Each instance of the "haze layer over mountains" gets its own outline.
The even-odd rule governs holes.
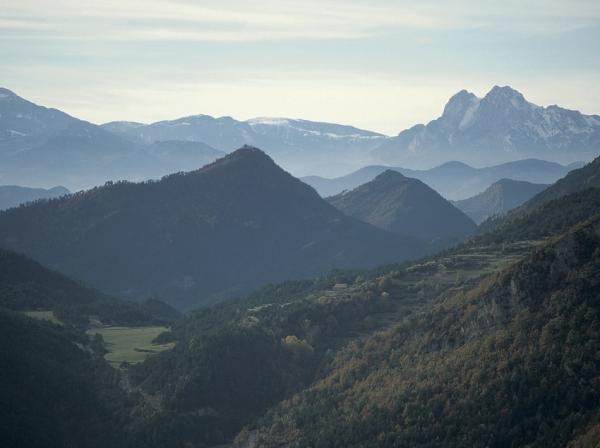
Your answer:
[[[555,106],[540,107],[528,102],[521,93],[508,87],[495,87],[481,99],[463,90],[450,99],[441,117],[425,125],[417,125],[393,137],[345,125],[284,118],[259,118],[243,121],[228,117],[213,118],[204,114],[148,124],[129,122],[112,122],[100,126],[78,119],[58,110],[35,105],[7,89],[0,89],[0,183],[49,188],[60,184],[74,191],[101,184],[108,180],[141,180],[160,177],[172,172],[193,170],[246,144],[261,148],[285,169],[296,175],[338,176],[371,164],[398,165],[405,169],[429,169],[450,161],[459,161],[476,167],[489,166],[511,161],[534,158],[568,165],[575,162],[592,160],[600,143],[600,116],[586,115]],[[459,199],[481,192],[488,184],[480,190],[448,198]],[[542,179],[518,179],[539,183],[550,182]],[[326,195],[340,192],[328,191]]]

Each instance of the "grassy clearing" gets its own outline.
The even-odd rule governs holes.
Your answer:
[[[39,311],[35,310],[37,311],[23,311],[23,314],[33,318],[43,320],[47,320],[59,325],[63,325],[63,323],[55,316],[53,311]]]
[[[164,351],[172,348],[174,344],[170,343],[166,344],[153,344],[152,341],[161,333],[169,329],[161,326],[154,326],[150,327],[110,327],[94,328],[89,330],[88,334],[92,335],[98,333],[103,337],[108,352],[104,358],[114,367],[118,368],[123,361],[133,364],[141,362],[150,355]]]

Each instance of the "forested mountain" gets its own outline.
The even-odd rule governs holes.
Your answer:
[[[546,385],[526,398],[522,409],[503,385],[531,383],[530,367],[535,360],[519,358],[531,334],[507,320],[519,311],[518,321],[528,316],[537,325],[554,325],[552,310],[528,309],[528,301],[541,297],[553,304],[551,291],[563,294],[577,288],[594,293],[597,276],[598,218],[574,231],[568,229],[600,214],[600,196],[596,190],[593,195],[573,200],[568,196],[550,203],[522,223],[522,236],[502,229],[421,261],[366,271],[339,272],[310,281],[289,282],[264,288],[246,298],[188,314],[165,339],[178,342],[173,350],[158,355],[129,370],[131,381],[152,397],[160,397],[163,409],[152,422],[163,443],[193,443],[201,438],[215,444],[223,442],[244,423],[250,424],[238,437],[239,446],[366,446],[391,445],[397,440],[441,446],[465,446],[452,437],[464,436],[468,446],[478,446],[489,432],[470,422],[485,418],[489,425],[504,418],[530,418],[553,427],[565,415],[571,415],[581,431],[590,410],[572,400],[557,412],[556,406],[538,417],[538,407],[548,405],[543,396],[559,381],[565,380],[564,391],[576,385],[565,369],[546,369],[538,382]],[[492,400],[493,410],[469,393],[496,375],[479,362],[491,363],[505,351],[485,353],[489,334],[514,338],[515,355],[503,369],[500,384],[493,383],[488,390],[503,392]],[[405,415],[402,401],[377,411],[376,405],[397,399],[396,377],[407,390],[436,387],[406,398],[412,418],[397,424]],[[500,446],[507,440],[535,439],[538,433],[519,428],[513,433],[499,430]],[[439,394],[458,407],[455,420],[445,414],[447,408],[429,400]],[[472,388],[459,382],[463,375],[455,370],[466,359]],[[547,346],[541,357],[562,356],[562,344]],[[584,382],[575,394],[595,393],[591,383]],[[543,242],[566,232],[560,244]],[[513,283],[515,297],[502,296]],[[168,429],[175,425],[181,429],[175,437]],[[384,380],[379,387],[369,382],[371,378]],[[428,424],[435,432],[433,439],[428,437]],[[548,446],[564,446],[561,438]],[[478,415],[479,404],[485,409],[484,417]],[[438,434],[452,431],[446,440]],[[540,436],[540,447],[549,440]],[[595,300],[582,294],[583,301]],[[562,401],[548,398],[553,405]],[[441,381],[428,382],[430,376]],[[572,307],[564,315],[571,317]]]
[[[539,208],[550,202],[567,196],[575,198],[587,198],[593,196],[594,192],[585,192],[589,189],[600,189],[600,156],[581,168],[572,171],[566,176],[542,191],[526,202],[503,217],[491,218],[485,221],[479,226],[478,233],[486,233],[500,226],[505,227],[509,226],[517,230],[518,224],[523,219]],[[565,203],[564,213],[569,209],[580,206],[579,202],[575,204]],[[574,193],[582,193],[578,195]]]
[[[180,307],[189,307],[236,295],[266,282],[317,275],[333,268],[362,268],[415,257],[424,253],[424,245],[412,239],[399,237],[344,215],[318,196],[316,192],[278,167],[266,154],[252,147],[245,147],[195,172],[168,176],[159,181],[134,184],[122,182],[97,188],[67,197],[7,211],[0,214],[0,244],[24,253],[55,269],[81,279],[102,290],[119,296],[139,299],[158,297]]]
[[[321,380],[273,409],[259,424],[258,432],[246,433],[239,437],[239,446],[320,446],[359,447],[403,446],[428,447],[501,446],[563,447],[585,439],[600,417],[596,384],[599,368],[595,345],[600,336],[599,311],[600,277],[600,220],[598,216],[576,226],[556,241],[544,246],[516,264],[487,277],[478,286],[451,295],[422,314],[413,316],[389,330],[349,345],[338,354]]]
[[[473,239],[476,241],[496,244],[504,242],[508,242],[546,238],[560,233],[579,222],[588,218],[600,210],[600,188],[590,188],[582,191],[551,200],[529,210],[517,209],[505,216],[487,220],[478,227],[478,235]]]
[[[570,163],[580,160],[590,160],[598,155],[600,148],[600,116],[583,114],[557,106],[541,107],[528,102],[521,93],[507,86],[494,86],[482,99],[463,89],[452,97],[445,106],[442,116],[425,125],[420,124],[403,131],[396,137],[387,140],[374,150],[374,155],[386,163],[397,163],[413,167],[426,167],[441,161],[458,160],[477,165],[504,162],[526,158],[536,158],[564,163]]]
[[[461,210],[470,217],[478,224],[490,217],[503,215],[509,211],[519,206],[541,191],[548,187],[548,185],[531,183],[522,181],[517,181],[510,179],[501,179],[493,184],[483,192],[470,198],[453,202],[455,206]]]
[[[41,199],[50,199],[70,194],[69,190],[63,187],[56,187],[48,189],[23,187],[22,186],[4,185],[0,187],[0,210],[6,209]]]
[[[475,168],[460,162],[448,162],[428,170],[413,170],[397,167],[390,167],[379,165],[368,166],[342,177],[330,179],[314,176],[305,177],[300,179],[312,186],[324,197],[334,195],[346,190],[350,190],[371,180],[386,170],[391,169],[411,178],[419,179],[446,198],[452,200],[460,200],[469,198],[482,192],[495,182],[504,178],[541,184],[551,184],[562,178],[573,169],[579,168],[585,164],[580,162],[564,166],[557,163],[533,159],[527,159],[481,168]]]
[[[19,386],[6,391],[7,403],[20,403],[22,407],[0,408],[11,424],[2,428],[5,440],[27,443],[23,436],[47,437],[36,446],[71,445],[86,447],[102,443],[118,447],[211,446],[227,443],[237,434],[236,445],[246,447],[293,446],[561,446],[594,438],[600,411],[595,383],[598,369],[596,351],[600,258],[600,190],[591,188],[547,202],[485,235],[477,236],[456,247],[418,261],[391,265],[367,271],[338,271],[313,279],[269,285],[242,299],[228,301],[185,314],[158,342],[175,342],[174,347],[119,372],[120,378],[101,361],[101,341],[90,341],[74,329],[36,322],[3,310],[0,314],[9,346],[2,349],[10,369],[0,367],[1,383]],[[22,257],[6,252],[0,284],[29,298],[77,297],[80,287]],[[229,185],[239,177],[224,174],[223,166],[257,174],[251,185],[290,176],[277,169],[268,177],[263,166],[274,166],[272,161],[256,149],[246,148],[205,169]],[[316,193],[295,180],[295,205],[310,202]],[[57,386],[59,398],[39,390],[39,384],[54,384],[58,378],[67,379],[69,391]],[[28,405],[40,410],[41,421],[23,410]],[[47,417],[50,402],[65,404]],[[28,334],[34,338],[9,339],[14,334]],[[68,207],[68,200],[43,202]],[[22,395],[21,390],[38,391],[36,396]],[[27,371],[40,372],[34,379],[22,373]],[[188,180],[195,173],[173,177]]]
[[[530,210],[553,199],[556,199],[566,195],[574,193],[590,188],[600,188],[600,157],[598,157],[590,163],[578,169],[571,172],[566,176],[558,181],[526,203],[524,208]]]
[[[448,242],[457,241],[467,236],[475,230],[475,225],[471,219],[432,189],[419,180],[406,177],[395,171],[387,170],[368,183],[362,185],[351,191],[327,198],[328,202],[349,216],[356,218],[380,228],[400,235],[411,236],[426,241]]]
[[[52,311],[57,318],[64,322],[81,327],[87,327],[90,317],[99,320],[106,325],[138,325],[165,324],[177,318],[177,312],[164,304],[158,307],[156,300],[148,300],[141,303],[134,303],[110,297],[51,270],[26,257],[0,248],[0,307],[18,311]]]

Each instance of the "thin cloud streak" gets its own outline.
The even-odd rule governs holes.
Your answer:
[[[151,0],[141,1],[137,0],[96,2],[67,0],[57,0],[47,7],[34,0],[6,0],[3,11],[0,15],[0,30],[23,31],[25,36],[34,36],[36,31],[42,31],[40,38],[81,38],[101,36],[103,40],[154,40],[158,39],[231,42],[292,39],[351,39],[377,35],[392,30],[435,30],[492,27],[504,17],[518,15],[524,29],[543,26],[546,21],[561,18],[570,22],[570,27],[598,19],[600,12],[594,5],[586,8],[585,13],[570,13],[573,9],[561,7],[559,3],[533,11],[530,7],[508,3],[502,9],[494,3],[481,2],[451,1],[440,5],[439,2],[423,1],[417,4],[413,2],[388,2],[378,1],[367,4],[354,1],[308,1],[303,2],[260,0],[250,5],[241,1],[223,1],[217,6],[197,3]]]

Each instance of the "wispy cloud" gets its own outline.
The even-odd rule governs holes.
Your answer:
[[[156,40],[217,41],[230,42],[293,39],[351,39],[376,35],[391,30],[408,29],[433,30],[501,26],[519,26],[526,30],[556,30],[586,25],[600,18],[600,7],[597,1],[575,0],[567,2],[560,0],[518,2],[513,0],[495,1],[451,0],[439,3],[431,0],[409,1],[306,0],[301,2],[286,0],[256,0],[250,3],[244,0],[203,1],[129,0],[85,1],[69,0],[55,0],[51,2],[36,0],[4,0],[0,17],[0,29],[5,37],[15,38],[22,36],[48,38],[99,38],[107,40]]]
[[[233,0],[217,2],[194,2],[155,0],[103,1],[97,2],[66,0],[58,0],[48,3],[31,0],[5,0],[0,17],[0,30],[13,32],[6,37],[15,37],[15,30],[32,37],[38,31],[42,37],[67,38],[75,37],[84,39],[91,37],[112,40],[153,40],[157,39],[230,42],[285,39],[338,39],[359,38],[377,34],[389,29],[441,29],[469,25],[458,16],[426,5],[416,5],[412,2],[368,2],[329,0],[308,0],[301,2],[286,0],[257,0],[251,3],[241,0]]]

